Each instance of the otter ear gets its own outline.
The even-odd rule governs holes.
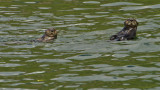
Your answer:
[[[137,27],[139,24],[136,19],[137,18],[133,18],[137,23]]]
[[[46,29],[45,32],[46,36],[47,34],[50,30],[51,29]]]
[[[54,28],[52,28],[50,29],[55,31],[57,29]]]

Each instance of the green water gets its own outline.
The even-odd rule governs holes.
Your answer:
[[[28,0],[0,0],[0,90],[160,90],[160,47],[159,49],[160,41],[160,0],[93,0],[95,1],[87,0]],[[128,18],[136,18],[139,23],[136,40],[111,42],[109,41],[109,37],[122,29],[124,20]],[[58,37],[54,42],[48,43],[44,43],[30,42],[31,40],[35,40],[43,35],[45,29],[55,27],[59,32]]]

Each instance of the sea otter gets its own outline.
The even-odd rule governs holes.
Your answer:
[[[124,40],[131,40],[136,38],[136,34],[138,23],[136,20],[131,18],[132,19],[129,19],[125,20],[124,24],[124,28],[119,32],[116,34],[111,36],[110,39],[111,40],[121,41]]]
[[[45,31],[44,35],[40,38],[35,41],[42,42],[49,42],[55,39],[57,39],[57,36],[58,32],[53,28],[51,29],[49,29],[45,30]]]

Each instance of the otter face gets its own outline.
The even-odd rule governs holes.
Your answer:
[[[138,26],[138,22],[134,19],[127,19],[124,23],[125,26],[133,27],[137,27]]]
[[[45,31],[45,35],[50,36],[48,37],[53,37],[57,35],[57,31],[53,28],[52,29],[48,29]]]

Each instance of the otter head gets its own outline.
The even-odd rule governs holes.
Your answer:
[[[49,37],[57,37],[57,33],[58,33],[53,27],[52,29],[48,29],[45,31],[45,35],[47,35]]]
[[[137,27],[138,26],[138,22],[134,19],[127,19],[124,23],[125,26],[130,27]]]

